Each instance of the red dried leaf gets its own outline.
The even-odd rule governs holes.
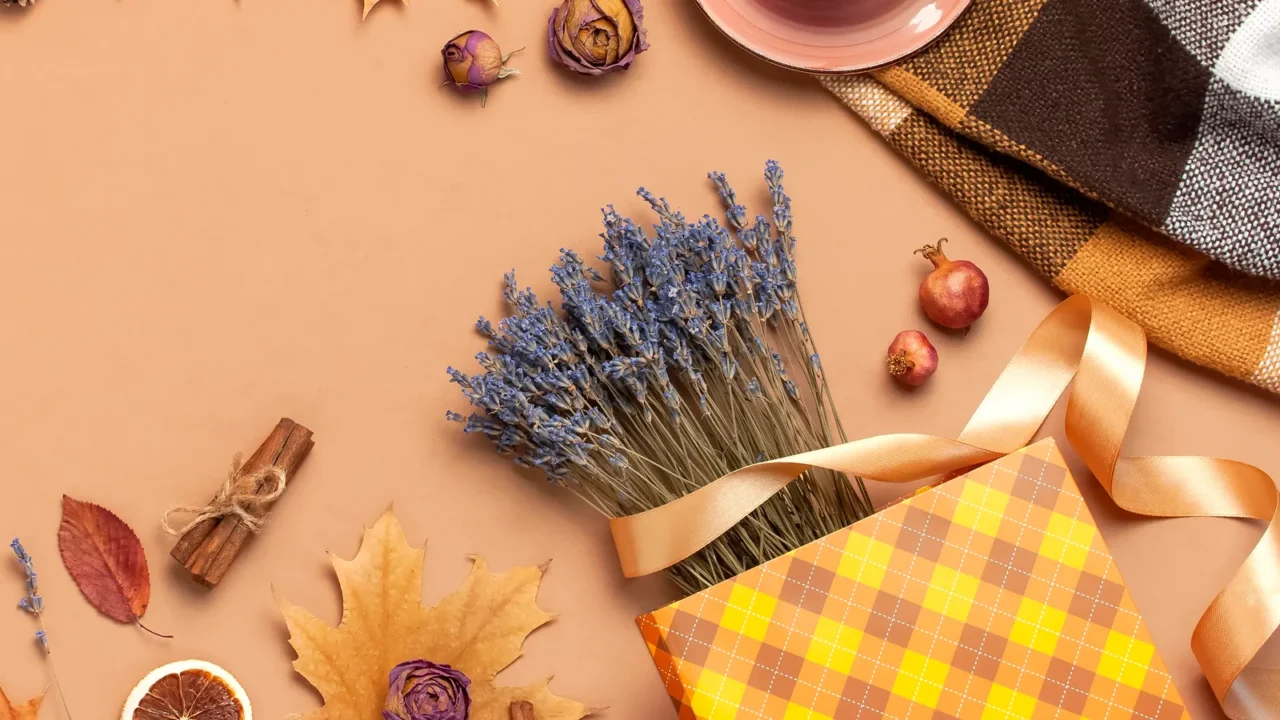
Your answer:
[[[150,598],[150,579],[145,553],[137,536],[129,526],[113,513],[98,505],[63,496],[63,520],[59,532],[59,547],[64,565],[89,603],[106,616],[123,623],[135,623],[145,614]]]

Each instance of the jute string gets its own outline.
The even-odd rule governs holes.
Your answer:
[[[225,480],[213,500],[206,505],[194,506],[175,506],[166,511],[162,519],[163,528],[171,535],[178,536],[183,535],[205,520],[236,516],[251,533],[260,533],[264,526],[269,509],[285,492],[287,485],[286,472],[274,464],[252,473],[241,474],[242,458],[238,452],[233,459]],[[174,527],[170,520],[176,515],[192,515],[192,519],[179,527]],[[258,491],[259,484],[265,482],[270,483],[263,486],[263,492]]]

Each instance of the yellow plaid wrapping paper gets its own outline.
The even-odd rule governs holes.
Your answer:
[[[777,720],[1057,718],[1170,720],[1190,717],[1054,441],[1045,440],[889,507],[864,520],[695,595],[637,619],[681,719],[759,718]]]

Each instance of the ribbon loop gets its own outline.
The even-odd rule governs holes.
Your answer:
[[[1045,318],[999,376],[957,440],[927,435],[902,434],[877,436],[744,467],[659,508],[609,521],[625,576],[632,577],[652,573],[682,561],[724,533],[807,469],[821,467],[885,482],[903,483],[973,468],[1027,445],[1074,377],[1067,408],[1066,433],[1069,442],[1118,506],[1132,512],[1155,517],[1209,516],[1257,519],[1269,523],[1261,539],[1200,619],[1192,635],[1192,649],[1220,703],[1231,718],[1280,718],[1280,669],[1259,667],[1254,662],[1262,646],[1280,627],[1280,495],[1273,479],[1257,468],[1237,461],[1203,457],[1121,457],[1121,446],[1134,409],[1145,370],[1147,347],[1144,330],[1124,316],[1081,295],[1066,299]]]

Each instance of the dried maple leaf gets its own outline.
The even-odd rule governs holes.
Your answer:
[[[44,692],[20,706],[13,706],[2,688],[0,688],[0,720],[36,720],[44,696]]]
[[[59,533],[59,548],[64,565],[89,603],[106,616],[123,623],[137,623],[147,610],[151,590],[148,566],[142,545],[133,530],[117,516],[103,507],[63,496],[63,517]]]
[[[526,635],[553,618],[536,606],[536,594],[546,567],[525,567],[498,574],[491,573],[483,559],[474,557],[474,567],[462,587],[431,608],[421,603],[425,548],[412,548],[393,512],[389,509],[364,535],[359,553],[351,561],[330,557],[340,584],[343,606],[341,624],[335,629],[303,609],[277,599],[290,633],[290,642],[298,656],[293,667],[321,693],[324,707],[298,716],[303,720],[380,720],[388,689],[389,672],[400,662],[421,659],[449,665],[470,677],[471,720],[508,720],[509,705],[522,699],[535,705],[538,720],[576,720],[592,713],[586,705],[551,694],[546,681],[523,687],[495,687],[494,676],[519,657]]]
[[[363,12],[362,19],[366,18],[374,6],[377,5],[380,0],[363,0]],[[407,0],[402,0],[402,3],[407,4]]]

